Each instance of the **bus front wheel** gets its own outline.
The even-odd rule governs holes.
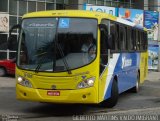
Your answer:
[[[101,101],[101,106],[104,107],[112,108],[113,107],[117,104],[118,100],[118,94],[119,96],[118,89],[118,84],[116,79],[114,79],[112,84],[111,93],[111,97],[109,99],[105,100],[102,102]]]

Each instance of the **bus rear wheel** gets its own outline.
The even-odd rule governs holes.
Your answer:
[[[138,71],[137,75],[136,86],[131,89],[132,92],[137,93],[139,92],[139,89],[140,85],[139,87],[140,83],[140,75]]]
[[[101,106],[104,107],[112,108],[113,107],[117,104],[118,100],[119,93],[118,92],[118,84],[116,79],[114,79],[112,84],[111,93],[111,97],[108,99],[102,102],[101,101]]]

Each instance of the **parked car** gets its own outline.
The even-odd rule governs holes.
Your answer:
[[[8,74],[14,75],[15,73],[15,65],[16,59],[10,59],[8,60],[0,60],[0,76],[4,76]]]

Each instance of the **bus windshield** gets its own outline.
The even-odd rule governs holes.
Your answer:
[[[97,30],[98,24],[96,19],[80,18],[31,18],[29,19],[24,19],[22,23],[22,28],[20,34],[20,38],[19,42],[20,42],[18,49],[18,57],[17,66],[20,68],[29,70],[42,71],[49,71],[53,72],[66,71],[69,69],[72,70],[86,65],[89,64],[95,60],[97,53]]]

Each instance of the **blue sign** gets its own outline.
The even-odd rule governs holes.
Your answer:
[[[59,28],[69,28],[69,18],[60,18],[59,23]]]
[[[155,23],[158,24],[158,16],[159,18],[158,12],[150,11],[144,11],[144,15],[145,23],[144,21],[145,26],[147,29],[151,29],[154,25]]]
[[[157,70],[158,68],[158,55],[159,49],[159,45],[149,45],[148,50],[148,69],[152,69]]]
[[[144,25],[148,30],[148,40],[158,40],[158,25],[159,13],[154,11],[144,11]]]

